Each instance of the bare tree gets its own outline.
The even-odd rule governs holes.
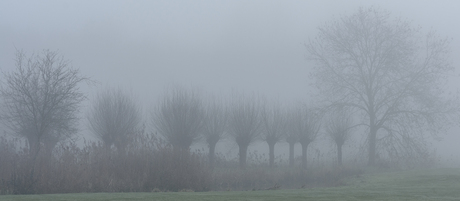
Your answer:
[[[203,129],[205,113],[201,99],[196,91],[188,91],[184,88],[176,87],[166,93],[162,100],[152,114],[152,122],[158,132],[176,149],[188,150],[192,144],[194,142],[200,138],[200,133]]]
[[[389,12],[377,9],[372,8],[361,8],[355,13],[349,16],[345,16],[319,28],[317,37],[306,45],[309,59],[315,63],[313,76],[322,95],[332,105],[352,108],[361,112],[363,118],[361,123],[367,126],[368,131],[368,165],[375,165],[377,142],[390,142],[399,153],[423,149],[423,143],[409,147],[407,142],[423,141],[424,135],[429,131],[435,135],[449,120],[450,115],[458,111],[445,97],[442,89],[447,79],[448,73],[454,69],[450,62],[449,40],[440,38],[434,33],[423,34],[420,28],[412,26],[408,21],[390,17]]]
[[[315,110],[315,109],[298,106],[296,110],[294,111],[291,122],[291,128],[292,132],[296,134],[300,143],[302,147],[302,167],[307,169],[307,153],[308,145],[313,142],[317,138],[320,128],[320,124],[321,120],[319,111]]]
[[[248,98],[234,94],[229,111],[230,115],[229,124],[229,129],[230,133],[235,140],[239,148],[239,160],[240,168],[244,169],[246,166],[246,162],[247,152],[248,146],[258,138],[260,134],[261,120],[260,102],[253,97]]]
[[[291,129],[287,129],[286,143],[287,141],[289,145],[289,166],[292,167],[294,166],[294,151],[295,145],[298,141],[298,135],[295,134],[297,133],[292,132]],[[289,123],[288,126],[290,125]]]
[[[138,107],[132,97],[131,97],[120,89],[106,89],[97,95],[88,114],[88,125],[93,134],[101,140],[108,149],[110,149],[112,145],[116,147],[119,153],[125,153],[126,148],[130,141],[131,141],[134,134],[139,127],[142,120],[139,108]]]
[[[342,147],[347,140],[349,139],[350,135],[350,129],[352,128],[353,124],[353,120],[351,116],[343,109],[337,109],[329,115],[329,119],[326,126],[326,132],[331,140],[332,141],[334,142],[337,148],[337,161],[339,166],[342,166]]]
[[[36,156],[45,140],[53,138],[56,140],[48,146],[54,147],[59,140],[68,138],[77,131],[78,118],[77,114],[79,110],[80,103],[85,99],[85,95],[79,90],[79,84],[88,79],[81,76],[79,70],[71,68],[66,60],[56,52],[45,50],[40,54],[27,57],[23,51],[18,51],[16,55],[16,67],[15,71],[4,74],[5,78],[5,82],[0,92],[4,104],[2,116],[6,125],[16,134],[27,138],[29,146],[30,153]]]
[[[273,168],[274,162],[274,152],[275,144],[280,141],[283,136],[285,131],[286,125],[285,115],[283,114],[279,105],[275,105],[269,108],[266,106],[264,106],[262,112],[263,138],[267,142],[269,149],[269,166]]]
[[[221,101],[219,101],[215,98],[213,98],[208,105],[205,110],[205,120],[203,130],[203,134],[206,141],[209,147],[209,164],[211,168],[214,167],[214,162],[215,150],[217,142],[221,139],[227,130],[228,120],[228,113],[226,108]]]
[[[290,167],[294,167],[294,152],[295,144],[299,141],[299,137],[298,133],[294,130],[295,125],[298,120],[299,119],[296,119],[298,115],[297,111],[300,107],[296,107],[289,110],[289,111],[286,118],[287,119],[286,126],[286,142],[288,142],[289,146],[289,165]]]

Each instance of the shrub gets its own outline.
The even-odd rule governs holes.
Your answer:
[[[154,137],[146,135],[140,135],[138,140],[143,143],[134,144],[123,154],[106,148],[100,143],[86,143],[85,147],[80,148],[73,142],[57,147],[52,156],[41,152],[36,159],[29,158],[27,150],[19,150],[15,148],[21,142],[0,138],[0,193],[4,194],[57,193],[102,192],[150,192],[155,189],[160,189],[164,191],[179,191],[185,189],[192,191],[203,191],[208,189],[210,179],[205,163],[199,156],[188,151],[175,151],[171,148],[163,144]]]

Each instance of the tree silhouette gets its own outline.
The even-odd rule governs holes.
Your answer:
[[[205,109],[205,120],[203,130],[203,134],[207,144],[209,148],[209,164],[212,169],[214,166],[214,160],[216,144],[220,140],[227,130],[228,122],[228,112],[226,106],[223,105],[223,103],[215,98],[212,98]]]
[[[48,149],[52,150],[57,142],[68,138],[77,132],[78,114],[80,103],[86,98],[79,88],[79,84],[89,79],[81,76],[79,70],[71,68],[69,62],[55,52],[49,50],[45,50],[40,54],[27,57],[23,51],[18,51],[16,55],[16,67],[15,71],[3,74],[5,82],[0,91],[3,102],[2,115],[4,122],[14,133],[27,139],[30,153],[36,157],[42,144],[49,145]]]
[[[349,139],[350,135],[350,129],[352,128],[353,124],[352,117],[343,109],[335,109],[329,116],[329,120],[326,125],[326,132],[331,140],[332,141],[334,142],[337,148],[337,161],[339,166],[342,166],[342,148],[345,142]]]
[[[262,123],[263,139],[267,142],[269,149],[269,166],[272,167],[274,166],[274,152],[275,144],[280,141],[284,134],[286,127],[286,121],[285,116],[282,112],[280,106],[275,104],[271,107],[264,105],[262,112]]]
[[[302,147],[302,167],[307,169],[307,153],[308,145],[314,141],[317,137],[319,132],[321,120],[319,111],[316,109],[304,107],[299,105],[294,111],[291,122],[290,127],[291,125],[291,132],[298,136],[297,138],[300,143]]]
[[[260,102],[253,96],[249,98],[245,97],[241,95],[234,94],[229,111],[230,112],[229,127],[230,135],[233,137],[239,148],[239,160],[240,168],[244,169],[246,166],[246,159],[248,146],[258,138],[260,134],[261,124],[261,109]]]
[[[194,142],[199,139],[204,123],[205,112],[203,108],[203,104],[201,99],[196,91],[188,91],[185,89],[180,87],[176,87],[164,94],[163,99],[155,109],[152,114],[152,122],[158,133],[159,133],[176,149],[188,150],[192,144]]]
[[[112,89],[107,89],[107,90],[100,92],[96,97],[88,115],[89,128],[95,136],[102,140],[105,146],[110,149],[113,144],[119,153],[124,153],[127,146],[132,139],[134,134],[139,127],[142,120],[141,117],[140,111],[133,98],[128,95],[120,89],[116,90]]]
[[[313,77],[325,103],[330,105],[354,109],[358,111],[363,118],[361,124],[365,125],[368,132],[367,138],[368,146],[368,165],[374,165],[376,160],[377,142],[381,142],[382,148],[391,150],[392,154],[411,155],[422,155],[426,152],[423,141],[424,135],[428,131],[435,135],[449,120],[449,115],[458,110],[445,98],[442,88],[446,81],[445,77],[454,69],[449,60],[449,39],[439,38],[433,31],[423,35],[421,28],[412,26],[408,21],[391,17],[390,12],[371,7],[369,8],[360,8],[357,12],[326,24],[318,28],[318,35],[306,45],[309,60],[314,61]]]

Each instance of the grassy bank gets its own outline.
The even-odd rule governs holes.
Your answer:
[[[343,181],[344,186],[329,188],[297,189],[289,190],[271,190],[249,191],[195,192],[183,192],[171,193],[167,192],[149,193],[99,193],[65,194],[37,195],[12,195],[0,196],[0,200],[51,200],[95,200],[99,201],[112,200],[159,200],[170,201],[189,200],[193,201],[204,200],[249,200],[253,201],[264,200],[282,201],[311,200],[460,200],[460,169],[430,169],[428,170],[416,170],[395,172],[375,173],[367,173],[361,176],[350,178]]]

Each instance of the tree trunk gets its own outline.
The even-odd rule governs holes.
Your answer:
[[[245,169],[246,167],[246,163],[247,153],[248,145],[239,145],[239,164],[241,169]]]
[[[269,147],[269,167],[273,167],[274,165],[274,149],[276,142],[275,143],[273,142],[267,142]]]
[[[369,166],[373,166],[375,165],[376,147],[376,138],[377,130],[373,127],[375,126],[371,126],[370,132],[369,135],[369,157],[368,164]]]
[[[289,143],[289,163],[290,167],[294,167],[294,151],[295,143]]]
[[[338,157],[338,166],[342,166],[342,144],[337,144],[337,149],[338,153],[337,151]]]
[[[43,139],[44,145],[44,151],[45,151],[47,156],[52,157],[52,153],[57,144],[58,144],[59,140],[59,136],[53,135],[48,135],[47,137]]]
[[[308,143],[304,143],[300,145],[302,145],[302,167],[303,169],[307,169],[307,151]]]
[[[209,166],[212,170],[214,167],[214,161],[215,151],[216,143],[212,143],[210,144],[209,145],[209,151],[208,155],[209,161]]]

